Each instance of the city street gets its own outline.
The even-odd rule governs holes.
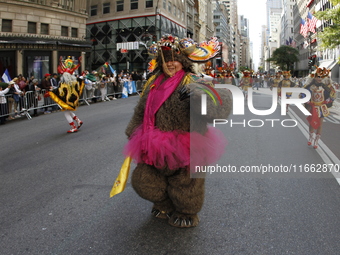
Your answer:
[[[200,213],[200,223],[196,228],[182,229],[169,226],[166,220],[154,218],[151,213],[152,204],[138,196],[131,187],[129,180],[124,192],[109,199],[110,190],[124,160],[122,150],[127,140],[124,132],[139,96],[133,96],[129,98],[80,106],[76,113],[84,123],[78,133],[67,134],[69,126],[62,112],[39,116],[29,120],[22,118],[11,121],[1,127],[0,194],[0,255],[21,254],[64,254],[129,255],[150,254],[154,255],[259,254],[309,254],[340,254],[340,217],[340,195],[339,174],[328,173],[329,167],[340,171],[339,116],[335,115],[326,120],[319,148],[315,150],[307,145],[306,117],[293,105],[286,116],[280,116],[280,104],[271,116],[254,116],[245,106],[245,115],[230,115],[226,124],[216,125],[228,139],[227,153],[216,165],[224,169],[232,169],[236,172],[207,173],[205,202]],[[254,107],[261,110],[269,109],[271,105],[270,89],[254,90]],[[314,171],[315,167],[322,171]],[[273,119],[280,121],[267,121]]]

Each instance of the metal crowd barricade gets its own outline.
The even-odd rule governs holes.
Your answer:
[[[14,99],[12,95],[5,95],[6,100],[6,104],[0,106],[4,109],[0,113],[0,117],[7,116],[13,119],[16,114],[21,114],[25,115],[28,119],[32,119],[31,113],[45,108],[46,110],[50,107],[54,107],[56,106],[60,109],[62,108],[49,97],[44,97],[46,90],[42,89],[38,91],[30,91],[26,92],[24,96],[21,96],[20,101],[22,103],[17,102],[17,109],[14,109],[15,105]],[[113,96],[117,98],[119,95],[122,96],[123,90],[124,82],[120,82],[117,86],[112,83],[107,84],[107,96]],[[91,91],[90,91],[85,87],[80,97],[80,101],[84,101],[87,105],[90,105],[88,101],[95,97],[101,97],[97,95],[96,96],[95,92],[100,93],[100,91],[95,85]],[[142,92],[143,88],[146,81],[138,81],[135,83],[136,93]]]

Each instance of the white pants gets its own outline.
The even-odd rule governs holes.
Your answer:
[[[64,114],[66,118],[69,123],[71,123],[75,120],[73,118],[76,116],[72,111],[66,110],[65,109]]]

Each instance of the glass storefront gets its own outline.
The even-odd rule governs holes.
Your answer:
[[[49,72],[49,67],[50,57],[48,56],[27,56],[27,71],[28,77],[32,77],[33,76],[39,80],[41,80],[47,72],[48,74]]]
[[[87,36],[92,42],[92,54],[90,59],[91,63],[91,69],[95,70],[101,66],[106,62],[109,62],[115,70],[143,71],[146,70],[148,66],[149,58],[148,52],[146,47],[159,40],[161,35],[168,33],[182,38],[186,36],[186,29],[173,22],[166,18],[161,16],[160,19],[156,19],[156,16],[150,16],[127,19],[117,20],[87,25]],[[121,53],[120,49],[117,49],[117,43],[130,42],[137,42],[135,41],[141,42],[139,49],[134,49],[130,50],[126,53]]]

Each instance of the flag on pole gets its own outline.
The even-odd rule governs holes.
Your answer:
[[[292,40],[291,45],[289,46],[296,48],[296,44],[295,40]]]
[[[313,16],[309,11],[307,17],[308,26],[308,30],[314,33],[316,32],[316,24],[318,20],[317,18]]]
[[[309,45],[308,41],[304,41],[303,46],[304,49],[307,49]]]
[[[306,37],[308,33],[308,25],[305,21],[305,20],[301,18],[300,30],[300,34],[304,37]]]
[[[2,80],[6,83],[8,83],[12,80],[9,74],[8,69],[6,69],[2,76]]]
[[[116,76],[116,72],[112,67],[110,64],[109,67],[111,72],[114,76],[115,78]]]

